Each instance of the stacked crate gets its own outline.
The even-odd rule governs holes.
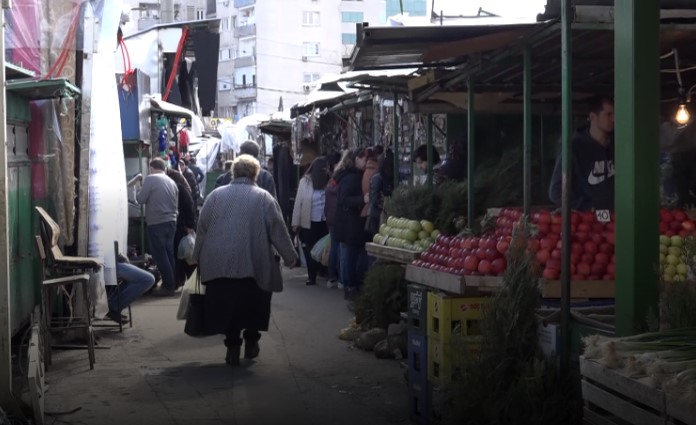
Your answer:
[[[482,341],[479,328],[479,321],[482,311],[490,300],[490,298],[476,297],[478,298],[449,296],[439,292],[429,292],[428,296],[427,321],[427,332],[426,336],[428,349],[427,357],[428,365],[427,370],[429,383],[436,387],[448,386],[461,368],[465,356],[456,353],[467,351],[475,357],[480,351]]]
[[[408,389],[410,418],[412,422],[421,425],[429,424],[431,406],[428,379],[428,360],[427,327],[428,315],[427,311],[428,303],[428,289],[423,286],[412,284],[407,287],[408,351]]]

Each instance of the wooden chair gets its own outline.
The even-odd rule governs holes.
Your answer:
[[[60,236],[60,227],[42,207],[35,207],[40,219],[40,236],[36,236],[37,249],[42,263],[42,282],[41,291],[42,323],[44,338],[45,359],[47,366],[51,364],[52,333],[73,329],[84,329],[91,370],[95,362],[94,347],[94,337],[91,319],[92,315],[89,289],[89,272],[96,272],[103,266],[97,259],[89,257],[65,256],[58,244]],[[52,309],[56,295],[62,295],[67,302],[68,315],[54,317]],[[81,291],[84,303],[77,303],[75,297],[77,290]]]

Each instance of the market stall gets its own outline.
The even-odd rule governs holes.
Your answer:
[[[616,321],[611,320],[610,333],[631,334],[645,326],[649,311],[658,304],[658,281],[679,282],[692,278],[687,262],[692,263],[686,240],[693,238],[691,212],[665,205],[660,212],[660,225],[655,219],[659,210],[658,145],[658,117],[675,129],[689,122],[684,94],[690,86],[682,64],[694,62],[692,48],[687,46],[695,31],[688,15],[669,10],[660,28],[647,22],[657,22],[657,7],[617,1],[615,26],[589,12],[592,7],[570,9],[570,2],[563,2],[563,14],[546,16],[550,21],[511,27],[418,29],[357,28],[363,40],[351,59],[352,69],[374,69],[417,65],[435,67],[444,63],[461,63],[460,67],[431,75],[412,85],[411,97],[425,108],[439,101],[467,107],[468,170],[465,223],[476,223],[483,207],[517,206],[514,219],[509,218],[510,207],[486,230],[485,225],[473,235],[443,236],[407,268],[407,278],[429,286],[444,285],[451,292],[472,290],[476,282],[500,282],[501,267],[494,271],[493,262],[503,257],[497,246],[502,242],[513,246],[509,231],[522,215],[529,217],[534,259],[542,286],[553,283],[556,288],[544,290],[545,295],[560,299],[560,332],[552,335],[552,351],[559,352],[562,375],[567,376],[574,352],[578,353],[578,334],[593,332],[593,328],[571,320],[573,299],[616,298]],[[616,155],[625,164],[616,170],[616,212],[599,210],[586,214],[569,210],[569,179],[565,179],[563,209],[535,210],[533,177],[533,129],[539,117],[560,109],[562,126],[563,174],[568,173],[574,102],[598,93],[613,94],[616,74],[617,140]],[[486,178],[476,168],[481,128],[478,113],[482,110],[517,110],[520,114],[523,167],[516,180],[522,196],[519,204],[481,205],[475,189],[479,181]],[[409,388],[415,399],[432,397],[437,387],[429,367],[427,377],[415,372]],[[657,58],[639,59],[637,48],[648,46],[668,60],[656,68]],[[428,333],[413,332],[414,345],[431,347],[431,339],[438,338]],[[424,296],[421,291],[409,294],[409,306]],[[572,62],[571,54],[594,59]],[[658,83],[665,98],[675,97],[659,103]],[[411,214],[405,218],[416,220],[425,217]],[[669,9],[675,2],[663,2]]]

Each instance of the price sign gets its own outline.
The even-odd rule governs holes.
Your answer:
[[[596,217],[599,222],[603,223],[607,223],[611,221],[611,215],[609,210],[596,210]]]

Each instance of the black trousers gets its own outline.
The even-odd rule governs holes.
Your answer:
[[[316,283],[316,278],[318,273],[322,267],[321,263],[318,262],[311,258],[311,251],[315,244],[322,238],[328,234],[328,229],[325,221],[317,222],[312,221],[310,229],[300,228],[299,235],[307,265],[308,275],[308,280],[312,283]]]

